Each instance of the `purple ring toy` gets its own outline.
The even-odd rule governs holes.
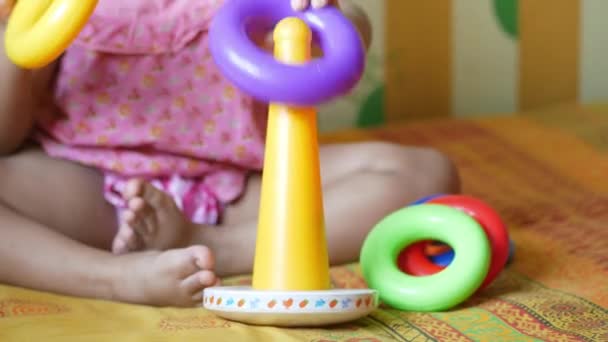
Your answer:
[[[343,95],[352,89],[359,82],[365,66],[365,54],[361,37],[352,23],[336,8],[332,6],[300,12],[292,10],[289,0],[228,0],[218,12],[211,23],[209,41],[211,54],[216,64],[225,77],[237,87],[260,101],[269,102],[278,102],[292,105],[313,106]],[[289,65],[279,62],[271,55],[254,44],[248,34],[254,30],[265,30],[269,32],[278,22],[287,17],[298,17],[310,26],[315,40],[323,51],[323,57],[315,59],[304,65]]]

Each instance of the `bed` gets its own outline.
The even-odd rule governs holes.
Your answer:
[[[608,341],[608,179],[608,103],[588,106],[565,105],[534,112],[488,118],[431,120],[423,122],[396,124],[375,129],[346,131],[322,136],[325,142],[379,139],[409,144],[434,146],[451,156],[462,172],[464,192],[483,199],[497,209],[507,223],[516,247],[514,260],[490,287],[451,311],[432,313],[400,312],[383,306],[368,317],[352,323],[326,329],[281,329],[269,327],[255,327],[222,320],[199,308],[188,309],[156,308],[66,297],[0,285],[0,341],[188,341],[198,340],[221,341],[548,341]],[[365,287],[358,263],[331,268],[331,277],[336,286],[347,288]],[[226,280],[230,284],[247,284],[250,279],[247,275]]]

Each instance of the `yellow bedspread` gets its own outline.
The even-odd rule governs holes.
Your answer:
[[[582,108],[558,108],[530,115],[468,121],[455,120],[420,123],[368,131],[347,132],[325,137],[325,141],[353,141],[367,139],[383,139],[408,144],[432,145],[448,153],[456,162],[462,173],[465,193],[485,199],[501,213],[516,244],[515,258],[492,286],[451,312],[435,313],[401,312],[384,308],[357,322],[330,329],[280,329],[268,327],[252,327],[219,319],[201,309],[162,309],[71,298],[0,285],[0,341],[262,341],[608,341],[608,156],[608,105]],[[334,284],[343,287],[365,287],[357,263],[331,269]],[[232,278],[231,283],[248,283],[248,277]]]

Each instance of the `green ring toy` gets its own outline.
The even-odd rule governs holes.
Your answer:
[[[366,238],[361,251],[360,260],[363,275],[369,287],[379,291],[380,300],[394,308],[405,311],[441,311],[449,309],[461,303],[471,296],[482,283],[488,271],[491,257],[491,248],[487,237],[481,226],[467,214],[455,208],[434,204],[426,204],[406,207],[390,214],[377,224]],[[453,248],[455,255],[452,263],[442,271],[428,276],[412,276],[400,271],[396,261],[399,253],[406,247],[421,240],[436,240],[444,242]]]

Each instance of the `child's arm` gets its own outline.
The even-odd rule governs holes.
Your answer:
[[[0,0],[0,21],[4,22],[5,20],[8,16],[13,6],[14,6],[15,0]]]
[[[32,71],[19,68],[7,57],[4,46],[4,37],[6,22],[10,9],[6,4],[12,4],[12,0],[0,0],[0,9],[4,15],[0,17],[0,155],[10,153],[20,147],[29,134],[35,122],[51,114],[51,93],[50,84],[56,63],[41,69]]]

